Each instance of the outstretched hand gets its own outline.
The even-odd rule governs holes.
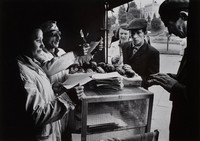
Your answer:
[[[87,55],[88,53],[89,48],[90,50],[90,45],[88,43],[84,43],[86,44],[83,44],[83,49],[82,47],[83,51],[83,55]]]
[[[68,91],[67,93],[71,100],[75,103],[79,103],[81,99],[82,100],[83,99],[84,89],[84,87],[79,84],[78,85],[69,90]]]
[[[99,51],[103,50],[104,46],[103,38],[101,36],[101,39],[99,43],[98,48]]]
[[[81,56],[89,54],[88,53],[89,48],[90,50],[90,45],[87,43],[83,43],[85,44],[80,44],[79,47],[75,52],[77,56]]]
[[[84,90],[84,86],[83,86],[79,84],[77,84],[79,85],[74,87],[74,88],[77,96],[79,100],[82,100],[83,98]]]
[[[86,63],[87,64],[90,64],[88,63],[92,60],[92,56],[89,52],[89,54],[83,56],[79,56],[76,58],[76,62],[80,65],[78,66],[84,66],[82,65]]]
[[[154,74],[150,75],[150,79],[148,80],[147,81],[148,85],[150,86],[155,85],[159,85],[163,87],[163,88],[169,92],[170,92],[172,88],[177,82],[178,81],[174,79],[168,75],[163,73],[156,73],[158,74]]]
[[[92,46],[95,46],[95,47],[90,53],[93,55],[97,53],[98,51],[102,51],[104,47],[104,44],[102,36],[100,40],[101,41],[93,41],[89,44]],[[93,48],[94,47],[92,47],[92,48]]]

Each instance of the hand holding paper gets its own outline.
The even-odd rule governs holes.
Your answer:
[[[82,100],[84,92],[84,87],[79,84],[70,89],[66,90],[67,94],[74,103],[76,104],[80,102],[80,100]]]
[[[102,38],[98,41],[91,41],[90,44],[90,50],[89,48],[88,53],[92,54],[93,56],[97,51],[101,51],[103,48],[103,38],[101,37]]]

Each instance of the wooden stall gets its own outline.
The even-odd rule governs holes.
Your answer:
[[[125,87],[121,90],[101,89],[96,90],[86,87],[84,98],[82,101],[82,105],[79,108],[74,117],[74,127],[76,124],[76,130],[73,134],[73,140],[90,141],[97,141],[109,139],[113,138],[124,139],[131,138],[137,134],[141,134],[145,133],[150,132],[151,122],[153,104],[153,100],[154,94],[146,90],[141,87]],[[79,118],[77,121],[77,114]]]

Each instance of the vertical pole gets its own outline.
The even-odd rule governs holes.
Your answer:
[[[151,17],[152,15],[151,19],[152,21],[154,14],[154,0],[152,2],[152,12],[151,12],[152,14]]]
[[[82,116],[81,121],[81,141],[86,141],[87,139],[87,120],[88,110],[88,106],[87,99],[83,99],[82,104],[82,109],[81,116],[82,114],[81,118]]]
[[[168,35],[167,40],[167,52],[169,49],[169,45],[170,35]]]
[[[151,126],[152,115],[153,107],[153,102],[154,94],[151,94],[149,98],[149,106],[147,118],[147,125],[145,131],[146,132],[150,132]]]
[[[105,30],[105,63],[108,63],[108,4],[106,1],[105,6],[105,18],[104,16],[105,20],[104,22],[106,22],[104,24],[105,28],[104,26]]]
[[[141,0],[140,1],[140,18],[142,18],[142,14],[141,5]]]

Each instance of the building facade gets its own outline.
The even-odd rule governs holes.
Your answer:
[[[154,18],[154,14],[155,15],[157,19],[159,17],[159,13],[158,12],[160,4],[159,4],[156,2],[152,2],[151,4],[145,5],[143,9],[142,10],[142,14],[144,18],[148,21],[148,20],[152,20]]]

